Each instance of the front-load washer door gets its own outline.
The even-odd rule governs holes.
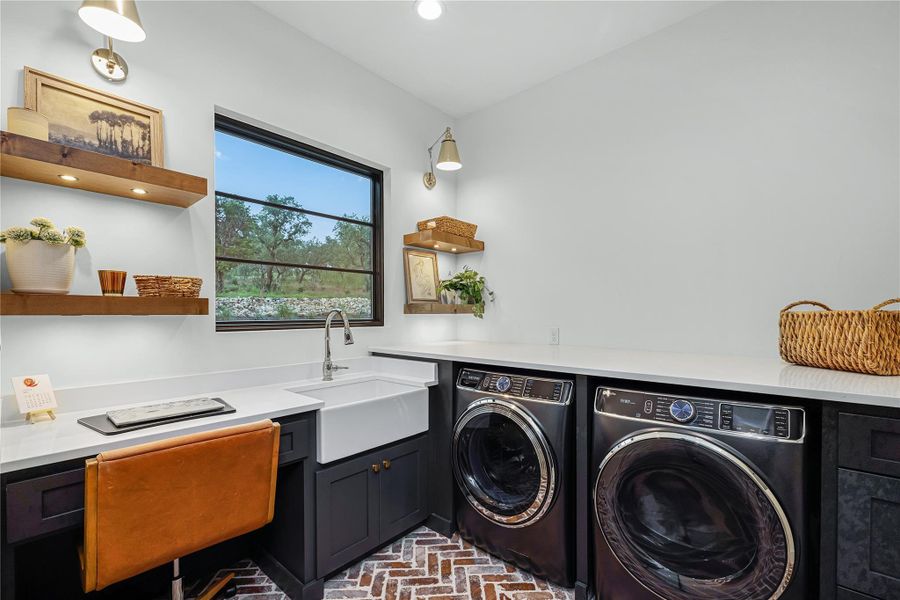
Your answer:
[[[648,431],[633,435],[614,446],[601,464],[594,489],[595,516],[597,524],[612,552],[624,568],[647,589],[665,600],[773,600],[779,598],[790,581],[795,562],[795,546],[787,517],[773,494],[751,467],[735,454],[708,439],[676,432]]]
[[[521,527],[536,522],[547,511],[554,499],[558,477],[556,464],[548,442],[536,421],[524,410],[512,403],[493,398],[485,398],[472,403],[456,422],[453,438],[453,469],[458,484],[469,504],[488,519],[506,527]]]

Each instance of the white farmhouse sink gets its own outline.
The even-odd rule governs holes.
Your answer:
[[[377,378],[359,381],[338,382],[316,389],[294,389],[290,391],[323,401],[325,405],[317,412],[317,461],[323,464],[423,432],[428,430],[428,388],[404,384]]]

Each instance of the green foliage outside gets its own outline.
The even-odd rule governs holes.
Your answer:
[[[343,221],[336,221],[331,234],[323,240],[309,237],[312,223],[305,213],[268,206],[257,206],[222,196],[216,196],[216,255],[234,258],[365,270],[371,268],[372,227]],[[346,297],[371,298],[372,282],[370,275],[270,265],[246,264],[227,261],[216,261],[216,291],[219,298],[275,297],[280,298],[329,298]],[[291,196],[268,195],[266,201],[282,206],[301,208],[301,204]],[[280,318],[296,318],[285,308],[279,308]],[[360,220],[364,218],[351,214],[344,217]]]

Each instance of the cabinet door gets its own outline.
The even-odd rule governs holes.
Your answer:
[[[320,470],[316,475],[317,573],[320,579],[378,546],[378,481],[379,475],[374,467],[376,459],[372,454]]]
[[[879,599],[900,600],[900,492],[900,479],[839,468],[838,479],[838,529],[837,582],[839,586],[867,594]]]
[[[380,542],[386,542],[425,520],[427,516],[427,501],[426,470],[428,458],[427,436],[422,436],[386,449],[382,451],[382,469],[379,476],[380,506]]]

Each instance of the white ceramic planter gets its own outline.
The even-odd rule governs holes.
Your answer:
[[[23,242],[8,240],[6,244],[6,252],[7,264],[12,284],[12,291],[18,293],[68,294],[73,278],[75,259],[75,248],[68,244],[51,244],[38,240]]]

